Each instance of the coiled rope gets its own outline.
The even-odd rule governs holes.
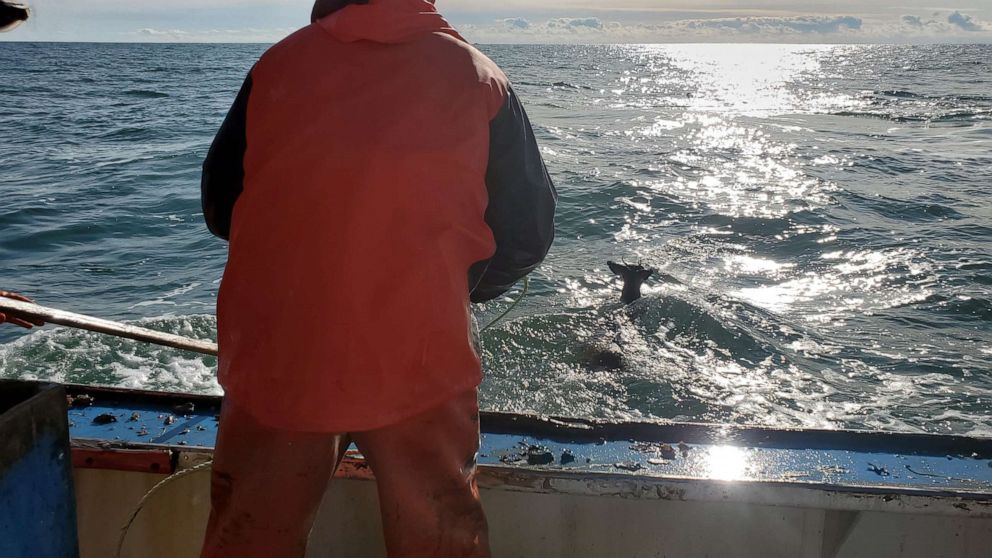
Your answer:
[[[126,524],[122,527],[115,554],[115,558],[121,558],[123,548],[127,535],[136,519],[147,503],[156,493],[166,486],[184,477],[206,470],[212,465],[213,461],[211,460],[188,469],[173,474],[159,482],[142,497]]]

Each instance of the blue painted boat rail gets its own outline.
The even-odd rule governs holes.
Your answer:
[[[727,498],[727,494],[748,492],[750,500],[764,500],[761,491],[773,486],[810,489],[837,494],[874,495],[873,506],[882,505],[899,496],[942,500],[947,511],[992,518],[992,439],[944,435],[834,430],[777,429],[761,427],[675,423],[614,423],[594,420],[499,413],[481,413],[482,443],[480,462],[484,472],[498,483],[517,483],[520,490],[553,491],[559,486],[596,492],[595,484],[636,487],[634,496],[643,497],[645,487],[652,487],[651,497],[665,497],[659,486],[679,486],[679,497],[689,496],[700,482],[710,483],[703,498]],[[172,461],[156,471],[164,473],[209,457],[215,441],[221,399],[217,397],[71,385],[66,387],[75,404],[69,409],[70,431],[76,451],[154,452]],[[346,463],[344,476],[368,476],[357,453]],[[933,503],[927,500],[914,501],[915,509],[926,509]],[[110,467],[104,459],[91,466]],[[614,488],[602,488],[602,493],[615,494]],[[148,463],[161,464],[161,459],[151,459]],[[779,498],[776,505],[790,505]]]

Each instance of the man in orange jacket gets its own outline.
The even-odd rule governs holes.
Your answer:
[[[477,388],[482,378],[469,305],[498,297],[540,264],[552,244],[556,193],[523,109],[500,68],[464,40],[437,12],[432,0],[317,0],[310,24],[269,49],[251,70],[204,163],[202,191],[205,217],[211,232],[230,241],[228,261],[218,300],[219,379],[226,392],[214,464],[211,514],[203,557],[300,557],[326,485],[350,441],[357,445],[376,474],[388,552],[391,557],[489,557],[486,525],[475,480],[479,433]]]
[[[9,30],[23,22],[28,20],[29,16],[29,11],[25,5],[18,3],[0,0],[0,32]]]

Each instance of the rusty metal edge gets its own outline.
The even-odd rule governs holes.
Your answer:
[[[174,452],[169,450],[129,449],[94,447],[78,444],[73,440],[71,451],[73,469],[97,469],[170,475],[176,471],[176,456]]]

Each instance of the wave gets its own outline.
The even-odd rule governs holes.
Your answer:
[[[973,222],[968,222],[955,225],[953,232],[954,236],[959,238],[986,243],[992,238],[992,226],[985,225]]]
[[[927,119],[931,122],[951,122],[977,120],[984,120],[992,118],[992,110],[988,110],[972,111],[965,110],[961,111],[932,116]]]
[[[0,372],[9,377],[75,383],[106,385],[129,388],[214,394],[222,392],[215,377],[216,358],[68,328],[56,327],[36,331],[7,344],[0,345]],[[212,316],[162,316],[129,322],[148,328],[195,338],[214,338],[215,323]]]
[[[737,216],[722,214],[712,214],[703,216],[698,220],[699,224],[717,228],[728,228],[735,233],[748,236],[768,237],[782,234],[794,228],[796,221],[803,219],[804,215],[812,217],[812,212],[804,211],[799,211],[789,214],[789,218],[773,217],[766,218],[762,217]]]
[[[903,98],[925,98],[925,96],[920,94],[909,91],[903,90],[881,90],[879,91],[875,91],[873,95],[878,95],[890,97]]]
[[[583,85],[577,85],[566,81],[546,82],[540,82],[520,81],[519,84],[525,86],[560,89],[579,90],[592,90],[595,88]]]
[[[883,196],[868,196],[850,192],[844,192],[841,197],[882,216],[903,221],[957,220],[966,217],[961,213],[949,205],[924,200],[901,200]],[[902,174],[908,172],[915,172],[917,169],[902,164],[875,160],[876,164],[867,166],[888,174]]]
[[[992,119],[992,110],[965,110],[941,113],[901,114],[889,111],[858,111],[844,110],[827,113],[832,116],[886,120],[897,123],[940,123]]]
[[[992,271],[992,261],[988,260],[983,260],[981,261],[961,261],[954,265],[955,269],[967,271],[978,271],[982,272],[987,271]]]
[[[969,102],[992,103],[992,96],[982,95],[950,95],[945,98]]]
[[[650,418],[709,420],[828,428],[843,424],[862,424],[847,410],[861,406],[824,403],[824,395],[844,393],[844,400],[873,399],[864,393],[868,386],[852,386],[848,374],[833,375],[832,370],[845,367],[854,352],[784,317],[729,296],[697,293],[691,287],[666,285],[624,308],[611,299],[583,309],[551,310],[545,306],[540,312],[506,321],[489,332],[484,340],[487,380],[482,389],[488,405],[504,410],[540,410],[544,412],[580,412],[603,418]],[[549,369],[556,381],[545,382]],[[822,414],[829,407],[830,419]]]
[[[906,90],[878,90],[863,96],[862,98],[870,99],[874,97],[886,97],[892,99],[907,99],[927,101],[939,104],[956,105],[962,102],[983,103],[992,103],[992,96],[977,94],[957,94],[933,95],[913,92]]]
[[[151,136],[152,131],[147,128],[132,126],[128,127],[116,127],[97,136],[98,138],[106,140],[113,140],[117,139],[122,140],[132,140]]]
[[[951,297],[938,295],[929,300],[931,308],[936,310],[944,314],[952,315],[959,319],[976,320],[982,322],[992,322],[992,300],[980,297],[958,296]]]
[[[170,97],[170,95],[166,93],[158,91],[138,89],[131,90],[126,90],[120,94],[131,97],[143,98],[147,99],[164,98]]]

